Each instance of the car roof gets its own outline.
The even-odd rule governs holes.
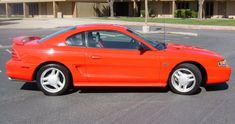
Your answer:
[[[82,28],[105,28],[116,29],[127,30],[128,28],[124,26],[115,24],[85,24],[83,25],[77,25],[76,27],[77,29]]]

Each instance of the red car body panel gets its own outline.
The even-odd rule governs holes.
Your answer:
[[[172,70],[181,63],[188,62],[192,62],[198,64],[205,70],[207,79],[207,84],[219,83],[228,81],[231,73],[231,68],[228,66],[224,67],[220,67],[216,64],[220,61],[225,59],[216,53],[211,51],[199,48],[174,44],[169,44],[165,50],[158,50],[139,37],[127,31],[127,28],[115,25],[107,25],[90,25],[78,26],[75,30],[69,31],[49,39],[42,43],[36,42],[41,38],[37,37],[19,37],[14,39],[12,58],[6,63],[7,75],[12,78],[17,79],[30,81],[35,80],[35,74],[37,73],[37,69],[46,63],[58,63],[64,65],[71,73],[74,86],[158,86],[165,87]],[[68,37],[74,34],[81,32],[89,31],[92,30],[111,30],[120,32],[134,38],[152,49],[142,54],[141,54],[139,50],[127,50],[109,49],[101,48],[103,49],[71,46],[67,46],[65,42]]]

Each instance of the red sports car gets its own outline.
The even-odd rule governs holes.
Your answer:
[[[72,86],[134,86],[163,87],[169,86],[173,92],[180,94],[195,94],[202,84],[211,84],[225,82],[230,79],[231,69],[222,56],[214,52],[204,49],[195,47],[169,43],[168,44],[150,40],[138,33],[126,27],[117,25],[97,24],[90,25],[82,25],[69,28],[55,33],[42,38],[34,36],[24,36],[13,38],[12,57],[6,64],[7,74],[10,79],[15,79],[31,81],[36,80],[39,88],[47,95],[59,95],[63,94]]]

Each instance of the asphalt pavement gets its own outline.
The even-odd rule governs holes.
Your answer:
[[[182,124],[235,124],[235,81],[234,72],[232,73],[231,80],[225,84],[209,86],[205,88],[201,88],[201,92],[195,95],[189,96],[177,95],[166,89],[162,88],[148,88],[144,87],[138,88],[124,88],[105,87],[101,88],[93,87],[82,87],[70,92],[66,95],[54,97],[45,96],[42,92],[40,92],[34,83],[30,83],[14,81],[9,81],[5,73],[5,63],[11,56],[8,49],[0,49],[0,124],[45,124],[100,124]],[[198,34],[198,36],[171,35],[167,34],[165,40],[167,42],[179,43],[201,47],[215,51],[225,56],[232,68],[235,69],[235,31],[223,31],[201,30],[171,29],[167,28],[166,31],[190,31]],[[5,46],[11,44],[11,38],[22,35],[31,35],[44,36],[61,29],[58,28],[54,29],[0,29],[0,45]],[[164,34],[147,34],[148,37],[154,40],[164,41]],[[141,27],[132,27],[137,30]],[[156,26],[151,29],[154,30]]]

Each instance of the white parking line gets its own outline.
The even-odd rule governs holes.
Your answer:
[[[11,50],[7,49],[6,48],[6,52],[10,53],[11,54],[12,53]]]

